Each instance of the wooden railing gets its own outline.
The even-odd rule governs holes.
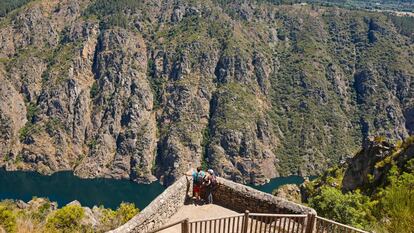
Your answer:
[[[340,233],[344,232],[349,233],[367,233],[369,232],[365,231],[349,226],[330,220],[322,217],[316,216],[316,233]]]
[[[158,232],[174,227],[178,225],[181,225],[181,232],[184,233],[188,233],[190,223],[188,218],[186,219],[169,224],[155,230],[147,232],[148,233],[154,233]],[[178,231],[177,233],[179,233]]]
[[[239,214],[220,218],[206,219],[194,221],[188,221],[188,219],[173,223],[153,231],[149,232],[150,233],[160,232],[161,231],[173,227],[177,225],[181,225],[181,232],[184,233],[312,233],[307,230],[306,226],[309,216],[305,215],[283,214],[272,214],[250,213],[247,211],[243,214]]]
[[[248,232],[255,233],[304,233],[306,230],[306,225],[307,215],[297,215],[289,214],[285,215],[281,214],[250,214],[249,228]]]
[[[220,233],[235,232],[233,233],[243,232],[244,216],[243,214],[237,214],[239,215],[235,215],[221,218],[209,219],[199,220],[195,221],[191,221],[190,224],[189,233]]]
[[[313,214],[304,215],[298,214],[273,214],[251,213],[247,211],[243,214],[239,214],[220,218],[206,219],[194,221],[190,221],[187,219],[170,224],[156,230],[147,233],[156,233],[181,224],[181,233],[369,233],[353,227],[338,223],[334,221],[317,216]]]

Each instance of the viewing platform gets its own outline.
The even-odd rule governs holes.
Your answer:
[[[222,178],[218,178],[218,185],[214,192],[214,204],[206,204],[196,205],[189,194],[192,189],[192,179],[184,176],[169,187],[143,210],[124,225],[109,232],[112,233],[183,233],[334,233],[338,232],[357,233],[369,233],[364,231],[329,220],[318,216],[315,210],[306,206],[295,203]]]
[[[220,218],[230,216],[237,215],[238,213],[229,209],[222,207],[218,205],[212,204],[198,205],[190,204],[182,207],[170,218],[166,225],[175,223],[180,221],[184,219],[188,219],[191,221],[197,221],[201,220],[208,219]],[[174,233],[181,232],[181,226],[178,224],[170,228],[158,232],[160,233]]]

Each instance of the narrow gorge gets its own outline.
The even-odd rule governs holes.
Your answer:
[[[0,17],[0,165],[8,170],[32,170],[46,174],[69,170],[84,178],[102,177],[132,180],[143,184],[159,180],[168,186],[190,168],[201,165],[213,168],[220,176],[241,183],[261,184],[275,177],[293,174],[303,176],[320,174],[324,169],[355,154],[368,136],[381,135],[396,139],[404,139],[414,131],[414,34],[401,28],[400,17],[384,13],[305,5],[278,5],[262,2],[210,0],[206,1],[147,0],[143,1],[122,0],[117,1],[53,0],[49,1],[30,1]]]

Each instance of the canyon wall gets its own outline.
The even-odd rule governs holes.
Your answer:
[[[190,168],[202,165],[213,168],[220,176],[241,183],[261,184],[274,177],[295,174],[304,176],[318,174],[329,166],[354,155],[367,136],[378,134],[397,139],[405,138],[414,131],[414,57],[413,34],[400,26],[405,19],[383,13],[299,5],[276,5],[262,1],[171,1],[151,0],[53,1],[21,1],[23,5],[0,17],[0,166],[10,170],[35,170],[45,174],[63,170],[72,170],[80,177],[106,177],[148,183],[157,179],[166,185],[171,184]]]

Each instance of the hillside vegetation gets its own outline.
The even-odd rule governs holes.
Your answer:
[[[389,143],[378,137],[374,140],[367,143],[361,151],[344,165],[338,166],[330,169],[314,181],[306,183],[302,191],[305,201],[317,211],[319,215],[333,219],[337,221],[377,232],[404,233],[414,233],[414,137],[410,137],[403,142],[399,142],[395,144]]]
[[[81,207],[77,201],[58,209],[57,204],[46,199],[40,198],[34,198],[27,203],[19,201],[4,200],[0,202],[0,232],[15,233],[62,233],[81,232],[85,233],[90,232],[106,232],[119,226],[125,223],[139,212],[134,204],[122,203],[117,210],[106,209],[103,207],[95,207],[92,209],[85,207]]]
[[[46,174],[62,170],[72,170],[80,177],[109,177],[149,183],[157,179],[168,185],[190,168],[203,164],[216,170],[221,176],[243,183],[264,183],[270,178],[288,174],[315,175],[357,151],[364,139],[376,134],[396,139],[407,138],[414,130],[414,40],[412,19],[378,12],[370,12],[315,5],[280,5],[265,1],[214,0],[201,1],[121,0],[63,0],[59,1],[32,1],[26,4],[13,5],[0,20],[0,165],[10,170],[35,170]]]
[[[13,10],[22,6],[32,0],[2,0],[0,3],[0,17],[3,17],[7,15],[7,13],[11,12]]]
[[[412,12],[414,8],[414,2],[411,0],[310,0],[305,2],[336,6],[340,7],[344,7],[352,9],[369,9],[373,10],[375,9],[384,10],[388,10],[403,11]]]

